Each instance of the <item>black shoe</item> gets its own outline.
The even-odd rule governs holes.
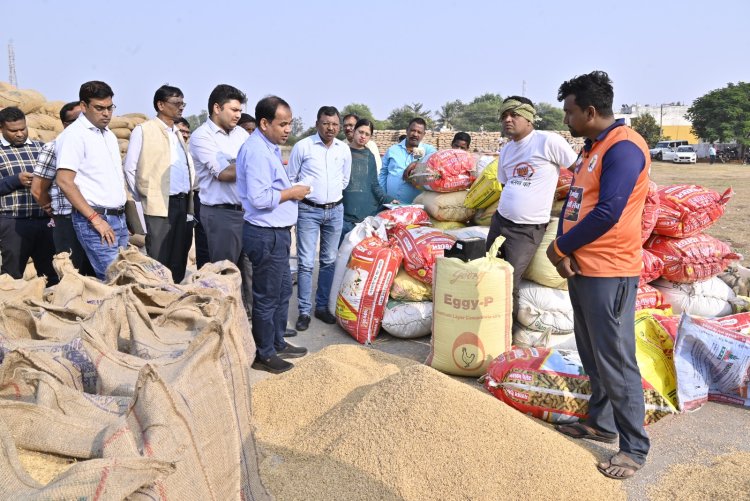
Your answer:
[[[293,337],[297,336],[297,331],[293,329],[286,329],[283,335],[283,337]]]
[[[328,324],[336,324],[336,317],[332,314],[326,309],[321,309],[314,312],[315,317]]]
[[[274,355],[267,359],[262,359],[256,356],[256,358],[251,367],[256,370],[266,371],[275,374],[286,372],[294,367],[293,363],[288,362],[277,355]]]
[[[305,314],[303,314],[299,316],[295,325],[295,329],[298,331],[304,331],[308,329],[311,319],[310,315]]]
[[[283,350],[277,351],[278,356],[284,359],[295,358],[299,358],[305,356],[308,352],[308,348],[294,346],[288,343]]]

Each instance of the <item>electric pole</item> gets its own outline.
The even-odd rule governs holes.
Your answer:
[[[18,87],[16,72],[15,63],[15,59],[13,42],[11,38],[8,45],[8,53],[9,75],[9,83],[15,87]]]

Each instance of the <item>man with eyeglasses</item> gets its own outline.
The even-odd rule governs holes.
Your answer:
[[[311,186],[311,192],[298,203],[297,237],[298,275],[298,300],[299,314],[295,329],[302,332],[308,328],[311,318],[312,275],[318,239],[320,235],[319,269],[314,313],[317,318],[328,324],[334,324],[337,320],[327,306],[331,288],[339,241],[343,225],[343,191],[349,183],[352,159],[349,146],[336,138],[340,128],[339,112],[334,106],[323,106],[318,110],[316,124],[317,133],[296,143],[292,150],[288,164],[288,172],[291,182]]]
[[[91,81],[82,84],[79,91],[82,113],[77,120],[62,132],[56,140],[57,170],[57,183],[65,196],[73,206],[72,221],[76,234],[90,261],[98,278],[104,280],[107,267],[115,260],[121,247],[126,247],[128,243],[128,233],[125,216],[126,191],[118,140],[108,127],[115,107],[112,101],[114,94],[110,86],[102,81]]]
[[[53,237],[56,253],[69,252],[71,261],[80,274],[90,276],[96,276],[83,248],[77,238],[72,222],[72,207],[70,203],[61,191],[55,180],[57,172],[56,140],[44,143],[38,157],[31,186],[31,192],[37,202],[54,219]],[[81,108],[79,100],[65,104],[58,113],[65,129],[81,115]]]
[[[192,233],[194,165],[183,137],[175,123],[181,116],[186,105],[182,91],[177,87],[162,85],[155,93],[153,101],[157,116],[140,124],[132,131],[124,164],[125,176],[134,199],[142,203],[146,229],[146,248],[147,254],[169,268],[175,283],[181,283],[185,275]]]

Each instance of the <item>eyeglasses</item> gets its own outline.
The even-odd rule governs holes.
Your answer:
[[[90,106],[96,111],[100,113],[102,113],[105,111],[112,112],[115,108],[116,110],[116,105],[113,104],[109,106],[92,105],[88,105]]]
[[[181,109],[186,107],[187,105],[188,104],[183,101],[165,101],[165,102],[174,106]]]

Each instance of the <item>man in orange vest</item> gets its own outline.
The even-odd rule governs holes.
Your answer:
[[[643,425],[645,414],[641,378],[635,355],[635,302],[641,266],[641,218],[649,183],[650,157],[647,144],[641,136],[612,115],[613,87],[606,72],[596,71],[564,82],[560,87],[557,99],[564,102],[565,122],[573,136],[586,138],[585,145],[575,164],[573,181],[560,220],[557,237],[547,249],[547,255],[562,277],[567,278],[570,296],[574,311],[575,339],[583,367],[591,382],[592,392],[586,422],[557,426],[558,431],[572,437],[614,443],[619,438],[619,451],[607,461],[598,464],[598,469],[609,478],[625,479],[634,475],[645,462],[650,442]]]

